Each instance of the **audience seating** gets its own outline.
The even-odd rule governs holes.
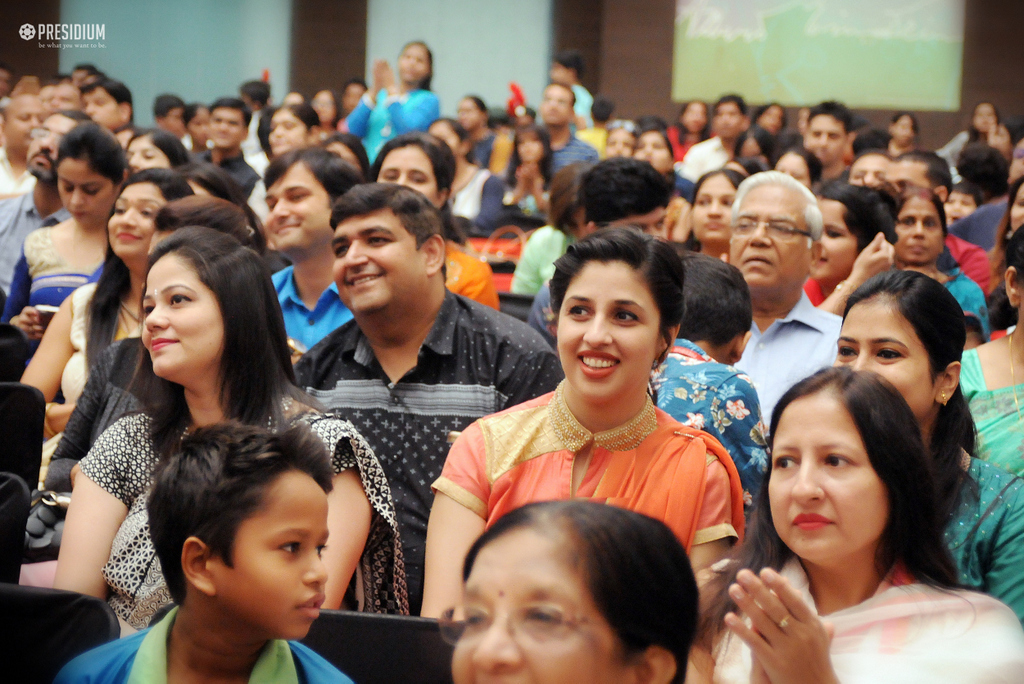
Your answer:
[[[0,583],[0,643],[5,654],[2,665],[3,681],[14,682],[51,682],[59,670],[74,657],[90,649],[120,637],[119,621],[105,600],[73,592]]]
[[[45,413],[45,401],[42,392],[34,387],[17,382],[0,382],[0,435],[3,435],[3,441],[0,445],[0,470],[12,473],[21,477],[32,491],[38,484],[41,461],[43,428]]]
[[[534,299],[534,295],[522,294],[517,294],[503,291],[499,291],[499,296],[500,310],[505,313],[525,322],[528,318],[532,305]]]
[[[359,684],[448,684],[452,681],[451,668],[452,647],[444,642],[440,634],[437,621],[424,618],[331,610],[322,610],[320,616],[313,624],[303,643],[313,649]]]
[[[5,472],[0,472],[0,582],[17,584],[19,580],[25,537],[26,522],[29,514],[31,493],[27,485],[20,476]]]
[[[10,324],[0,324],[0,382],[18,382],[22,376],[31,353],[29,341],[23,332],[15,326]]]

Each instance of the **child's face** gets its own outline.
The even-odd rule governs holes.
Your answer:
[[[312,622],[318,617],[328,573],[319,555],[327,539],[327,495],[311,477],[296,470],[280,475],[266,490],[263,506],[253,515],[242,522],[236,534],[232,553],[233,567],[229,567],[219,558],[214,558],[209,566],[215,580],[218,602],[240,631],[247,631],[256,639],[301,639],[306,635]]]
[[[972,213],[977,207],[973,196],[969,194],[952,191],[944,205],[944,207],[947,219],[947,223],[951,223]]]

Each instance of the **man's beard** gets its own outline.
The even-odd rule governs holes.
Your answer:
[[[47,158],[50,163],[49,168],[41,166],[37,164],[31,163],[28,168],[29,173],[37,179],[37,181],[46,185],[55,186],[57,183],[57,177],[54,160],[47,156]]]

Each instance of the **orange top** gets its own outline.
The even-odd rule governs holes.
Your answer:
[[[469,298],[495,309],[499,309],[499,297],[493,281],[493,274],[489,265],[481,260],[463,252],[454,243],[446,243],[446,279],[445,284],[449,291]]]
[[[532,502],[570,499],[574,455],[593,442],[592,459],[575,496],[612,504],[659,519],[671,527],[686,548],[726,537],[742,538],[744,522],[740,481],[735,466],[723,447],[711,436],[680,424],[649,401],[639,415],[623,426],[594,435],[576,421],[562,399],[560,389],[472,423],[453,444],[441,475],[432,487],[473,511],[490,525],[507,512]]]

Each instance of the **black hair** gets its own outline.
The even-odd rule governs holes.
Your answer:
[[[550,296],[552,311],[559,312],[569,285],[590,262],[623,262],[636,271],[645,282],[658,309],[660,320],[659,330],[668,348],[674,341],[673,329],[681,321],[683,310],[684,270],[679,256],[669,243],[635,229],[622,227],[600,230],[569,246],[565,254],[555,261],[553,274],[550,280]]]
[[[55,168],[59,168],[62,161],[71,158],[85,161],[94,172],[110,180],[116,185],[123,181],[128,167],[124,150],[113,134],[98,124],[89,122],[77,125],[61,138]]]
[[[272,120],[279,108],[272,105],[268,105],[261,110],[261,115],[257,123],[256,132],[257,141],[269,161],[273,156],[269,138],[271,130]]]
[[[747,138],[753,138],[766,160],[772,159],[774,155],[775,143],[775,137],[765,129],[756,124],[753,124],[737,138],[735,148],[738,154]]]
[[[594,121],[598,123],[605,123],[610,120],[615,108],[614,102],[609,98],[599,94],[594,100],[591,110],[591,115]]]
[[[581,195],[587,221],[601,226],[633,216],[646,214],[659,207],[666,207],[671,197],[672,189],[663,175],[653,168],[649,163],[631,158],[615,158],[600,162],[587,172],[582,181]]]
[[[250,226],[245,212],[232,202],[218,197],[195,195],[168,202],[157,214],[154,220],[156,232],[169,233],[188,226],[203,226],[232,236],[243,245],[251,248],[261,254],[266,251],[266,243],[255,239],[259,234]]]
[[[166,117],[173,109],[180,108],[183,110],[186,106],[185,102],[179,96],[172,94],[161,94],[155,98],[153,106],[153,114],[155,118],[159,118]]]
[[[131,91],[123,82],[108,78],[101,78],[83,86],[80,91],[81,96],[98,89],[102,89],[107,93],[119,104],[128,104],[130,107],[129,123],[133,121],[134,111]]]
[[[502,126],[512,126],[512,119],[508,112],[500,108],[488,109],[488,119],[487,126],[492,129]]]
[[[981,134],[974,126],[973,121],[974,115],[979,107],[986,104],[991,107],[995,115],[997,126],[1001,123],[1002,119],[999,110],[994,103],[986,101],[980,101],[972,109],[970,119],[967,130],[968,134],[968,143],[972,143],[980,141]]]
[[[752,122],[756,124],[758,119],[770,109],[773,107],[778,107],[782,113],[780,131],[786,128],[787,122],[787,116],[785,108],[779,102],[770,102],[759,106],[754,109],[751,118]]]
[[[683,288],[683,313],[678,337],[693,341],[707,341],[719,347],[750,331],[752,320],[752,307],[749,288],[738,268],[708,255],[690,253],[683,256],[683,268],[685,275],[685,284]]]
[[[397,136],[386,143],[378,153],[371,169],[371,179],[377,180],[384,162],[388,154],[394,150],[410,146],[416,147],[423,151],[431,165],[439,191],[450,191],[454,180],[456,163],[453,153],[448,145],[434,136],[420,132],[412,132]]]
[[[80,63],[73,66],[72,72],[77,71],[85,71],[92,75],[101,75],[104,73],[98,69],[94,64],[88,63]]]
[[[877,128],[869,128],[857,132],[852,144],[852,148],[855,156],[859,156],[867,151],[874,150],[882,150],[887,152],[892,136],[885,130]]]
[[[415,40],[407,43],[402,47],[402,52],[415,44],[423,48],[427,56],[429,70],[427,74],[418,84],[419,89],[430,91],[433,74],[433,57],[432,52],[423,40]]]
[[[926,176],[932,188],[941,186],[948,190],[952,185],[952,178],[948,164],[943,158],[933,152],[917,150],[901,154],[893,162],[905,162],[920,163],[926,165]]]
[[[544,149],[544,154],[540,162],[540,170],[546,187],[550,184],[552,176],[552,167],[553,153],[550,142],[550,136],[546,128],[534,124],[517,128],[515,133],[513,147],[505,180],[508,185],[514,188],[517,182],[516,172],[521,162],[518,147],[522,136],[531,135],[536,137],[541,143]]]
[[[484,101],[480,96],[476,95],[467,95],[462,98],[464,100],[468,100],[474,103],[478,110],[483,113],[488,113],[486,105]]]
[[[282,110],[286,110],[293,114],[306,128],[308,132],[320,125],[320,120],[318,115],[311,105],[305,102],[300,104],[283,105],[276,108],[272,116],[268,117],[268,121],[272,121],[272,117]]]
[[[337,200],[332,208],[331,227],[336,228],[338,224],[351,218],[363,216],[382,210],[389,210],[398,218],[405,230],[415,238],[417,248],[421,247],[433,235],[443,235],[442,220],[439,212],[422,193],[401,185],[390,183],[366,183],[354,187]]]
[[[327,494],[332,490],[332,468],[325,444],[306,426],[299,424],[276,435],[262,427],[231,423],[224,423],[201,428],[182,439],[179,451],[161,463],[154,474],[154,482],[147,504],[150,535],[173,601],[180,605],[186,601],[187,585],[181,563],[182,550],[187,539],[195,536],[229,567],[233,567],[233,547],[239,526],[263,507],[268,491],[282,475],[293,471],[307,475]]]
[[[548,221],[550,225],[568,235],[573,235],[577,226],[574,225],[578,209],[582,206],[581,193],[582,180],[585,175],[595,164],[584,162],[577,162],[567,165],[555,173],[550,186],[549,195]]]
[[[916,136],[919,132],[919,126],[918,121],[915,115],[908,111],[898,111],[890,118],[890,124],[896,124],[902,117],[909,117],[912,127],[912,131]]]
[[[161,128],[154,128],[150,129],[136,129],[126,148],[130,147],[132,141],[139,138],[149,137],[153,145],[159,149],[167,157],[172,168],[176,168],[189,162],[190,160],[188,153],[181,141],[173,134]]]
[[[944,503],[936,490],[930,462],[914,415],[901,395],[879,375],[842,368],[826,368],[797,383],[784,394],[773,411],[769,440],[769,454],[778,435],[777,428],[788,407],[798,400],[823,393],[832,394],[843,406],[856,426],[872,468],[885,487],[888,500],[889,515],[876,552],[875,569],[881,577],[899,561],[916,580],[934,587],[954,589],[958,585],[957,570],[942,537],[947,517],[939,510]],[[703,591],[700,631],[701,640],[707,647],[721,628],[725,614],[737,608],[727,591],[742,568],[756,572],[769,567],[778,572],[795,554],[781,539],[772,515],[769,491],[774,459],[769,458],[768,471],[756,496],[749,528],[742,544],[734,551],[728,567],[719,571]]]
[[[904,206],[912,199],[921,199],[931,204],[937,213],[942,227],[943,235],[947,235],[948,229],[943,200],[934,191],[925,188],[909,187],[900,194],[897,203],[897,210],[896,214],[898,223],[898,217]]]
[[[311,105],[313,99],[322,92],[328,93],[331,97],[335,113],[332,119],[330,119],[327,125],[332,130],[336,128],[338,123],[341,118],[341,98],[339,94],[332,89],[328,88],[322,88],[314,93],[314,97],[310,99],[309,104]],[[321,125],[319,114],[317,114],[317,125]]]
[[[365,89],[368,89],[368,85],[364,79],[360,77],[354,77],[349,79],[343,84],[342,88],[343,92],[348,86],[353,85],[359,85]]]
[[[220,399],[225,418],[251,425],[276,427],[284,424],[285,399],[293,399],[301,405],[315,406],[316,402],[296,387],[284,323],[276,292],[265,264],[256,252],[243,246],[231,236],[206,227],[187,227],[176,231],[156,245],[150,257],[150,268],[163,257],[173,255],[193,269],[201,282],[213,292],[222,315],[224,334],[220,367]],[[156,377],[150,354],[141,354],[136,378],[151,421],[151,435],[158,458],[162,460],[177,451],[182,433],[192,420],[181,385]]]
[[[982,189],[985,201],[1006,194],[1008,189],[1008,180],[1009,164],[1001,152],[985,143],[969,143],[962,148],[957,160],[956,167],[959,174],[966,180],[973,182]]]
[[[359,172],[348,162],[322,148],[313,147],[294,150],[274,159],[267,168],[264,177],[264,183],[268,189],[284,177],[291,167],[301,163],[310,171],[329,196],[329,202],[332,203],[351,188],[362,182]]]
[[[1005,267],[1005,250],[1009,236],[1014,230],[1010,223],[1010,216],[1017,197],[1024,182],[1024,174],[1010,184],[1006,209],[996,228],[995,237],[995,243],[988,256],[992,266],[992,282],[996,283],[1002,280]]]
[[[737,157],[732,161],[744,170],[748,177],[766,171],[771,170],[765,161],[758,157]]]
[[[1018,280],[1024,285],[1024,231],[1016,230],[1007,243],[1005,254],[1006,264],[1007,268],[1011,267],[1015,268],[1018,274]]]
[[[853,116],[851,111],[843,103],[836,101],[825,101],[811,108],[808,117],[808,125],[815,117],[824,115],[829,116],[842,124],[845,133],[853,132]]]
[[[253,229],[252,246],[260,255],[267,251],[267,243],[262,222],[252,209],[243,189],[225,170],[218,166],[207,162],[191,162],[175,169],[180,174],[188,180],[202,187],[214,197],[220,198],[231,202],[237,206],[245,213],[248,223]]]
[[[335,142],[345,146],[354,154],[358,161],[359,168],[363,182],[368,181],[370,177],[371,167],[367,153],[361,139],[357,136],[351,133],[345,132],[333,132],[320,143],[326,148],[330,144]]]
[[[722,96],[717,100],[712,109],[712,114],[716,113],[719,107],[725,104],[731,103],[736,105],[742,115],[746,116],[748,112],[748,106],[743,97],[737,94],[727,94]]]
[[[856,239],[858,252],[862,251],[875,237],[878,233],[882,233],[888,242],[895,244],[896,240],[894,220],[880,192],[866,187],[854,186],[842,181],[834,180],[824,184],[818,191],[818,198],[837,201],[844,205],[843,219],[850,232]]]
[[[430,124],[431,127],[439,123],[448,126],[451,130],[458,138],[460,143],[471,139],[469,133],[463,125],[456,119],[449,117],[440,117]],[[472,145],[466,153],[465,158],[470,164],[475,162]],[[456,150],[452,150],[454,155]]]
[[[820,181],[823,170],[823,166],[817,156],[805,149],[801,144],[784,150],[775,161],[773,168],[777,165],[779,160],[787,154],[793,154],[800,157],[805,163],[808,169],[810,180],[812,185]]]
[[[984,202],[984,196],[981,188],[974,183],[968,180],[961,180],[953,185],[949,194],[958,193],[970,196],[979,208]]]
[[[578,79],[584,75],[585,64],[582,54],[579,50],[572,49],[568,49],[557,52],[553,58],[553,62],[566,68],[574,70]]]
[[[88,308],[86,327],[86,354],[89,365],[100,356],[114,341],[123,299],[131,290],[131,274],[126,264],[115,254],[108,241],[104,265]],[[164,200],[168,202],[192,195],[194,191],[182,177],[168,169],[147,169],[132,174],[124,183],[120,191],[134,184],[149,183],[157,187]],[[126,307],[134,315],[142,302],[133,302]]]
[[[197,102],[193,102],[185,106],[183,119],[186,127],[196,115],[200,109],[205,109],[209,110],[208,106],[205,104]]]
[[[72,120],[78,123],[92,122],[92,118],[80,110],[75,110],[63,109],[52,113],[45,117],[44,120],[50,116],[59,115]]]
[[[575,108],[576,100],[576,96],[571,86],[567,86],[561,83],[551,81],[545,87],[545,91],[551,87],[557,87],[562,89],[571,95],[571,104],[573,108]],[[527,107],[526,110],[527,112],[531,109]]]
[[[209,106],[209,110],[212,115],[215,109],[224,108],[238,110],[242,115],[244,127],[249,127],[252,116],[252,112],[244,102],[240,98],[227,97],[223,97],[216,100]]]
[[[259,80],[252,80],[243,83],[239,89],[239,93],[247,97],[254,102],[258,103],[262,106],[266,106],[270,99],[271,91],[271,87],[269,83]]]
[[[951,363],[960,361],[966,340],[965,316],[958,302],[943,285],[923,274],[907,270],[892,270],[874,276],[851,294],[846,303],[844,320],[856,304],[879,299],[889,304],[911,325],[928,354],[932,378]],[[949,520],[960,501],[961,490],[968,478],[961,468],[962,452],[974,456],[976,443],[975,425],[962,390],[959,384],[945,405],[940,408],[929,442],[934,468],[943,520]]]
[[[697,587],[685,550],[673,533],[663,522],[626,509],[589,501],[569,500],[533,503],[517,509],[502,517],[476,540],[467,553],[463,568],[463,580],[468,580],[479,555],[488,545],[509,534],[522,530],[532,530],[539,534],[557,539],[559,548],[564,550],[566,563],[578,571],[595,605],[621,643],[626,658],[642,653],[650,646],[660,646],[674,656],[676,668],[672,683],[680,684],[685,680],[687,659],[696,628],[698,601]]]

